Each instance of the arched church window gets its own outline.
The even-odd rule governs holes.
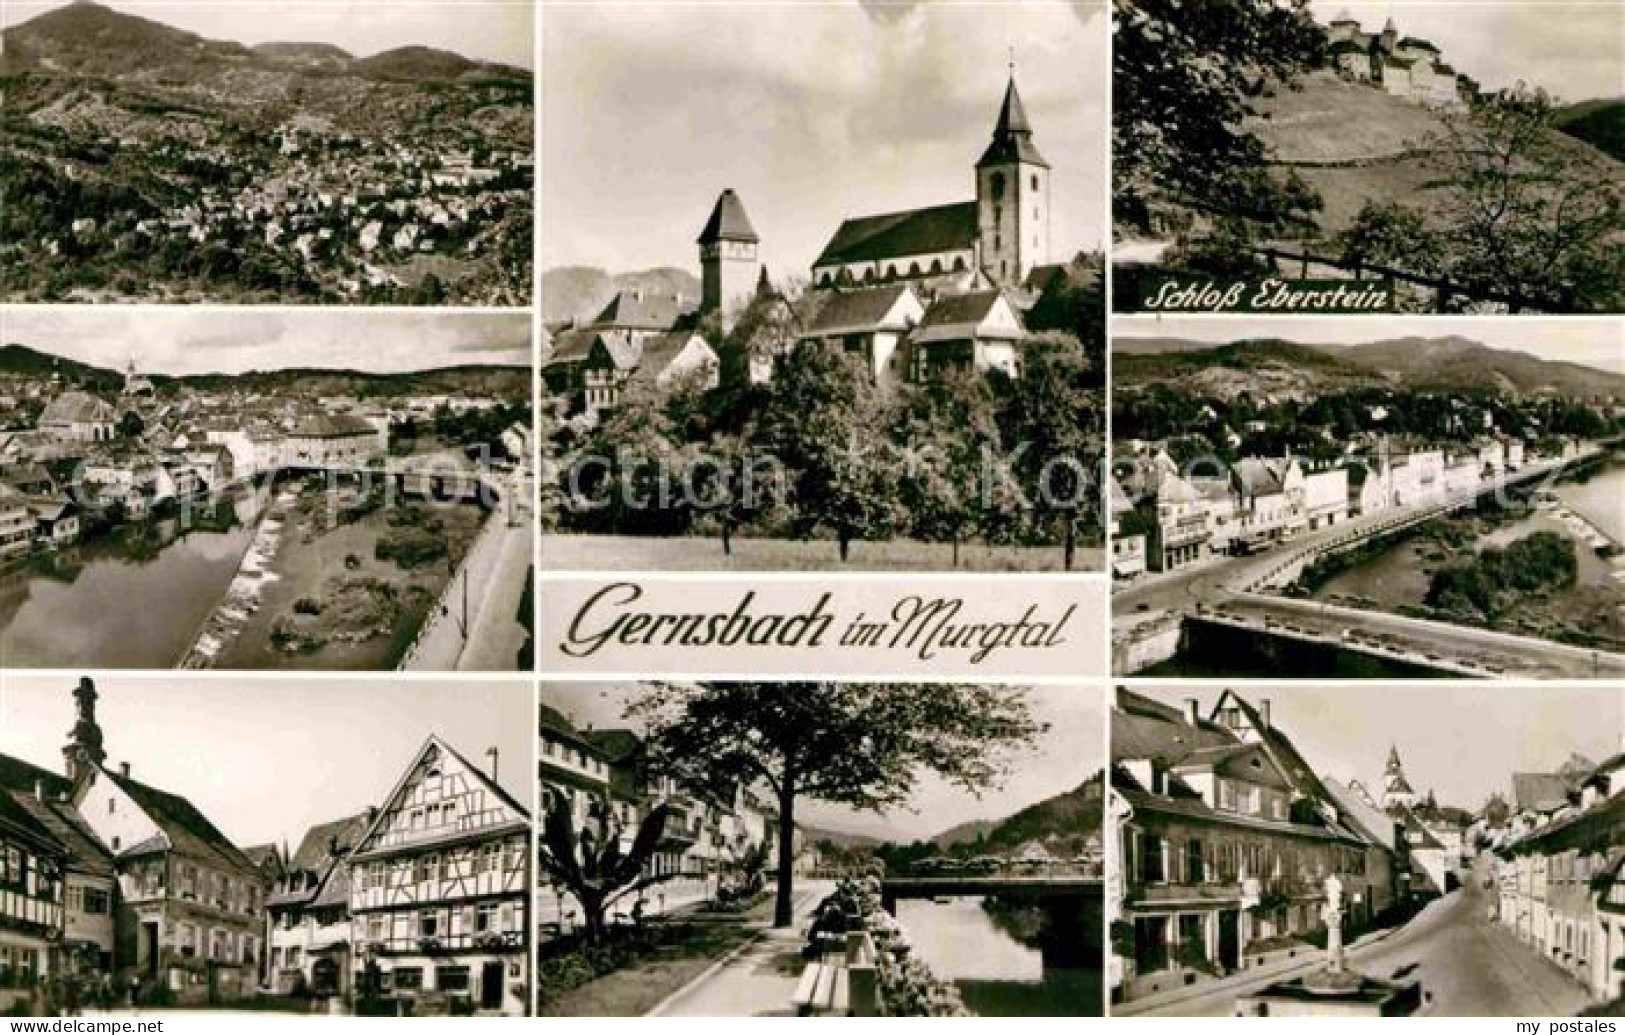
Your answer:
[[[940,259],[934,259],[931,264],[930,269],[930,274],[935,275],[942,273],[942,264]]]
[[[999,200],[1003,198],[1005,187],[1005,178],[1003,172],[995,172],[989,177],[990,191],[994,200]]]
[[[871,284],[875,282],[876,276],[875,270],[872,267],[866,271],[863,278],[864,283]]]
[[[1039,178],[1037,174],[1033,174],[1031,178],[1031,185],[1033,190],[1036,191],[1039,189]]]
[[[953,268],[955,272],[963,272],[967,269],[965,260],[963,256],[957,256],[954,261]]]
[[[918,262],[911,262],[909,267],[908,276],[911,278],[918,278],[921,274],[921,270]]]
[[[831,286],[832,278],[829,272],[825,271],[820,277],[819,283],[820,287],[827,287]]]

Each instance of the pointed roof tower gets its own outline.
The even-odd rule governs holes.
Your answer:
[[[696,243],[704,245],[723,240],[757,243],[759,238],[751,223],[741,200],[732,188],[727,188],[720,195]]]
[[[1017,88],[1012,68],[1007,87],[990,144],[979,162],[978,167],[1015,161],[1049,167],[1032,142],[1033,131]]]

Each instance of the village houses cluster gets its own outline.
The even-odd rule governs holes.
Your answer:
[[[769,384],[778,359],[804,342],[831,342],[862,359],[877,385],[927,381],[950,369],[1016,373],[1028,331],[1024,315],[1065,268],[1050,261],[1051,231],[1050,167],[1033,143],[1033,129],[1011,75],[989,145],[975,166],[975,200],[843,220],[812,265],[808,291],[791,300],[773,286],[758,254],[760,239],[738,194],[723,190],[697,239],[701,269],[701,299],[631,288],[620,291],[592,318],[548,328],[542,375],[550,390],[589,414],[615,405],[625,384],[640,381],[661,390],[695,381],[712,388],[724,375]],[[768,315],[760,322],[779,337],[733,345],[747,354],[725,357],[726,339],[742,312],[753,305]]]
[[[1463,441],[1435,445],[1398,436],[1372,435],[1350,444],[1345,456],[1324,462],[1296,456],[1244,457],[1230,464],[1211,456],[1181,467],[1162,444],[1139,441],[1124,442],[1116,451],[1117,471],[1109,484],[1114,576],[1127,580],[1151,571],[1168,571],[1217,556],[1249,554],[1292,539],[1300,533],[1338,525],[1363,515],[1435,507],[1494,486],[1512,472],[1548,459],[1518,436],[1499,433],[1492,426]],[[1576,439],[1561,439],[1561,459],[1574,455],[1580,446]],[[1233,447],[1243,442],[1239,432],[1228,432]]]
[[[24,414],[38,411],[32,426],[0,431],[0,561],[69,545],[81,537],[91,519],[105,526],[140,520],[187,500],[215,498],[227,488],[287,470],[367,469],[383,464],[389,452],[391,425],[402,420],[429,421],[442,412],[460,413],[496,404],[494,399],[429,393],[379,404],[348,396],[309,398],[297,392],[197,389],[160,393],[132,362],[118,394],[66,387],[59,375],[10,375],[0,395],[0,405],[18,422]],[[518,423],[503,434],[503,445],[513,457],[529,457],[529,429]]]
[[[1553,772],[1514,772],[1505,816],[1480,820],[1476,833],[1495,860],[1496,919],[1522,941],[1568,973],[1600,1001],[1616,1001],[1625,991],[1625,892],[1625,744],[1598,765],[1576,754]]]
[[[497,753],[490,750],[483,770],[437,736],[428,734],[385,799],[363,812],[314,825],[289,853],[286,843],[238,846],[184,795],[142,783],[128,763],[109,763],[93,682],[83,678],[71,694],[77,711],[59,771],[0,753],[0,1014],[43,982],[66,978],[100,985],[124,1002],[230,1005],[258,995],[327,999],[335,1010],[368,1009],[390,1013],[524,1014],[529,1006],[530,823],[528,810],[497,783]]]
[[[1325,28],[1330,63],[1339,74],[1353,81],[1372,85],[1395,97],[1433,108],[1459,108],[1469,104],[1479,95],[1479,83],[1444,62],[1439,48],[1425,38],[1401,36],[1391,16],[1379,32],[1363,32],[1360,22],[1344,11]]]
[[[729,801],[680,785],[651,764],[645,739],[632,729],[579,727],[567,714],[544,702],[539,709],[538,772],[543,813],[560,806],[568,810],[574,829],[588,829],[590,812],[597,802],[608,801],[620,828],[623,849],[629,850],[642,822],[654,806],[664,803],[669,809],[656,852],[644,876],[661,878],[659,882],[611,907],[619,915],[659,915],[699,902],[713,901],[736,874],[729,871],[753,852],[775,842],[778,823],[777,806],[750,787],[740,786]],[[537,919],[542,940],[568,933],[583,924],[581,909],[566,890],[548,885],[544,873],[537,903]]]
[[[1613,965],[1625,934],[1625,887],[1620,868],[1625,836],[1625,754],[1598,765],[1576,758],[1556,774],[1513,774],[1511,808],[1499,811],[1499,794],[1477,812],[1437,802],[1432,793],[1418,794],[1407,779],[1398,750],[1390,747],[1380,790],[1330,778],[1300,752],[1272,716],[1269,699],[1252,700],[1230,689],[1205,713],[1194,698],[1180,707],[1120,688],[1112,716],[1112,800],[1108,809],[1109,841],[1122,877],[1107,908],[1112,927],[1112,1001],[1122,1003],[1248,970],[1266,970],[1308,950],[1313,936],[1324,931],[1325,878],[1336,875],[1345,891],[1344,941],[1402,918],[1426,901],[1454,890],[1475,855],[1491,851],[1500,888],[1497,918],[1573,975],[1600,1001],[1620,995],[1622,975]]]
[[[315,281],[354,298],[369,288],[398,288],[408,285],[400,270],[418,257],[475,258],[487,250],[481,236],[530,204],[535,159],[528,151],[493,148],[479,140],[381,141],[334,129],[325,119],[300,115],[270,131],[264,149],[246,151],[236,144],[181,135],[153,141],[134,136],[103,137],[101,145],[181,168],[208,171],[207,182],[192,199],[161,216],[124,221],[84,216],[68,227],[78,248],[98,247],[129,233],[155,248],[170,239],[194,248],[208,242],[252,241],[295,262]],[[59,255],[63,242],[51,237],[39,242],[46,254]]]

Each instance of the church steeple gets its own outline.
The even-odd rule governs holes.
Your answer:
[[[103,744],[103,735],[96,718],[95,707],[98,696],[93,681],[82,677],[73,692],[76,705],[76,721],[69,733],[69,741],[63,748],[65,774],[69,780],[77,782],[105,761],[106,753]]]
[[[991,140],[977,167],[1011,161],[1018,161],[1049,168],[1032,141],[1033,129],[1022,102],[1012,69]]]
[[[1409,807],[1415,804],[1417,796],[1405,776],[1396,745],[1391,747],[1385,769],[1384,780],[1383,807],[1387,808],[1402,807]]]
[[[990,143],[976,166],[979,263],[984,274],[1000,286],[1019,286],[1033,267],[1049,262],[1049,166],[1033,143],[1033,129],[1015,81],[1013,63]]]

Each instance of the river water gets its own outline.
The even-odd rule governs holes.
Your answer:
[[[1313,598],[1323,600],[1338,596],[1371,598],[1386,608],[1420,604],[1425,598],[1436,563],[1427,559],[1425,546],[1410,540],[1398,542],[1393,549],[1338,574],[1318,588]],[[1625,463],[1617,461],[1582,482],[1567,482],[1550,486],[1552,492],[1618,541],[1625,542],[1625,510],[1618,501],[1625,498]],[[1504,525],[1480,540],[1477,548],[1500,547],[1538,531],[1550,531],[1572,536],[1567,527],[1544,511],[1532,510],[1527,516]],[[1583,544],[1576,542],[1577,582],[1582,585],[1600,585],[1608,583],[1613,567]]]
[[[247,495],[233,504],[234,524],[184,527],[180,517],[171,517],[124,528],[56,556],[43,568],[30,567],[0,576],[0,662],[6,667],[166,668],[175,664],[230,582],[249,539],[257,501]]]
[[[1044,968],[1040,949],[1024,943],[994,922],[976,898],[951,898],[944,901],[905,900],[898,903],[897,918],[917,952],[937,976],[957,984],[969,1009],[980,1016],[1099,1016],[1103,1011],[1101,970],[1083,968]],[[1096,943],[1100,937],[1081,932],[1075,932],[1079,943]]]

